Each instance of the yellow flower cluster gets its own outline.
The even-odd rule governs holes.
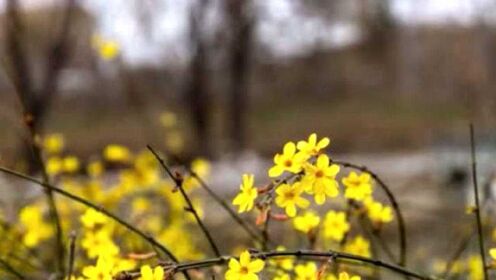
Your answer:
[[[41,137],[37,140],[42,151],[47,171],[53,184],[62,189],[100,206],[113,213],[151,235],[173,252],[180,260],[194,260],[203,257],[199,244],[202,240],[196,238],[197,232],[195,218],[185,212],[183,199],[179,193],[174,191],[174,183],[166,176],[153,155],[148,151],[135,152],[123,145],[111,144],[103,148],[101,155],[94,155],[87,161],[66,153],[65,148],[67,143],[61,134],[55,133]],[[58,199],[57,206],[63,232],[78,231],[78,235],[76,247],[82,254],[75,262],[74,280],[87,279],[113,279],[117,273],[133,269],[141,271],[141,279],[148,280],[164,279],[166,274],[163,268],[150,261],[140,262],[128,256],[149,252],[150,247],[144,240],[129,232],[102,213],[92,208],[87,208],[66,199]],[[44,241],[55,238],[55,229],[49,220],[44,197],[40,196],[35,198],[19,211],[18,224],[10,231],[20,234],[24,245],[42,252],[51,252],[47,246],[52,244]],[[199,185],[197,179],[185,173],[183,184],[200,216],[203,216],[202,202],[195,189]],[[208,179],[211,165],[204,159],[195,159],[191,162],[190,169],[204,180]],[[3,231],[0,236],[5,237]]]
[[[54,232],[52,227],[49,223],[45,221],[43,217],[43,213],[41,207],[34,205],[28,205],[21,210],[19,216],[20,223],[24,230],[23,239],[23,243],[28,247],[32,248],[37,246],[43,241],[48,239],[52,237]]]
[[[333,248],[364,257],[371,257],[370,242],[360,234],[356,234],[352,227],[353,219],[361,219],[365,216],[369,219],[375,230],[379,230],[381,225],[393,221],[393,213],[392,208],[374,199],[373,194],[373,179],[370,173],[364,172],[351,171],[346,175],[339,178],[340,166],[332,161],[330,157],[324,152],[331,142],[327,137],[319,139],[314,132],[305,141],[289,142],[285,144],[281,153],[277,153],[273,159],[273,164],[268,171],[268,176],[274,180],[264,187],[255,187],[253,174],[244,174],[240,187],[240,191],[233,200],[233,205],[237,206],[240,213],[251,211],[256,206],[261,212],[257,220],[257,224],[271,218],[280,221],[292,220],[292,225],[296,230],[305,234],[312,248]],[[293,260],[289,258],[281,258],[268,263],[276,268],[275,279],[291,279],[287,272],[294,270],[297,279],[322,279],[315,263],[299,264],[293,267]],[[345,273],[338,275],[329,275],[324,279],[361,279],[357,276],[351,276]],[[338,205],[338,209],[315,210],[309,209],[312,203],[321,207]],[[282,208],[284,214],[277,213],[272,207]],[[286,261],[286,267],[282,266],[281,261]]]

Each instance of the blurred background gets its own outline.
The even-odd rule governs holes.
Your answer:
[[[462,216],[467,201],[468,169],[468,124],[471,120],[476,126],[480,152],[481,180],[490,187],[495,163],[496,93],[496,1],[485,0],[128,0],[0,0],[0,163],[11,165],[26,157],[27,132],[24,125],[20,94],[33,118],[33,125],[40,134],[60,133],[65,136],[68,151],[84,160],[110,143],[122,144],[137,150],[149,143],[164,147],[185,158],[203,156],[213,160],[214,172],[212,180],[217,187],[226,186],[234,193],[242,171],[263,174],[271,158],[286,141],[304,139],[312,132],[331,137],[331,153],[370,166],[390,182],[407,212],[411,235],[449,251],[453,239],[434,240],[415,233],[429,230],[443,232],[459,223],[459,219],[438,221],[441,215]],[[163,126],[175,127],[164,132]],[[452,231],[454,239],[460,232]]]
[[[74,153],[83,155],[107,142],[118,142],[139,148],[153,140],[159,112],[168,110],[174,113],[185,132],[184,153],[221,156],[225,153],[253,150],[270,156],[284,141],[317,132],[332,137],[334,152],[400,151],[464,142],[467,119],[475,121],[479,130],[490,140],[496,114],[496,103],[494,99],[496,67],[495,50],[496,1],[487,0],[342,0],[320,1],[276,0],[259,1],[211,0],[135,0],[131,1],[63,0],[1,0],[0,5],[2,68],[0,74],[0,153],[9,159],[17,153],[23,129],[19,122],[20,106],[15,93],[15,82],[19,74],[37,110],[35,119],[41,132],[62,132],[71,144]],[[102,59],[93,44],[95,35],[118,48],[118,58]]]

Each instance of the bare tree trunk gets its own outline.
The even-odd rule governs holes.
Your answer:
[[[189,78],[186,86],[185,93],[190,110],[191,118],[195,132],[195,138],[197,145],[197,149],[196,153],[202,155],[207,156],[211,156],[211,149],[209,131],[208,131],[210,122],[209,115],[209,109],[210,103],[208,91],[208,60],[205,40],[203,36],[202,31],[206,9],[208,5],[208,0],[201,0],[198,4],[192,8],[190,16],[190,40],[192,57],[189,68]]]
[[[23,116],[24,120],[30,128],[38,134],[41,133],[44,120],[51,104],[56,94],[60,72],[68,59],[69,47],[69,32],[70,20],[76,5],[76,0],[67,0],[66,8],[63,18],[60,32],[55,42],[51,47],[47,56],[48,61],[44,71],[45,75],[41,87],[37,91],[30,69],[30,65],[25,51],[22,44],[23,26],[21,20],[19,5],[18,0],[7,0],[6,28],[6,42],[7,46],[6,50],[9,58],[9,72],[17,94],[24,109]],[[22,157],[28,160],[28,168],[30,172],[35,172],[38,165],[34,164],[33,157],[30,144],[24,143],[27,141],[22,141],[24,144],[22,150]]]
[[[248,84],[249,62],[252,46],[253,19],[251,12],[251,2],[247,0],[225,0],[226,17],[230,30],[230,44],[228,54],[228,67],[229,75],[228,96],[229,100],[228,107],[228,132],[231,144],[230,148],[234,151],[239,151],[245,148],[247,131],[246,115],[248,103]]]

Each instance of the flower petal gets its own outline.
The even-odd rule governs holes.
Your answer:
[[[240,261],[239,261],[241,266],[243,267],[247,267],[249,265],[251,258],[250,253],[247,251],[245,251],[241,253],[240,257]]]
[[[264,261],[260,260],[261,259],[256,259],[250,263],[248,267],[250,272],[257,273],[264,269],[265,264]]]
[[[295,154],[296,148],[295,144],[293,142],[289,142],[287,143],[286,143],[283,149],[283,151],[284,155],[289,156],[291,156]]]

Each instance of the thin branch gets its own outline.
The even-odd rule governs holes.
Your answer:
[[[397,217],[398,221],[397,221],[399,237],[399,258],[398,265],[404,266],[406,263],[407,242],[406,235],[406,228],[404,219],[401,210],[397,201],[394,195],[391,190],[377,174],[371,171],[368,167],[355,164],[343,161],[336,161],[332,160],[332,163],[340,165],[347,168],[351,168],[363,172],[370,174],[372,178],[376,181],[386,194]]]
[[[463,253],[468,247],[475,233],[475,230],[472,232],[462,240],[456,248],[457,248],[447,263],[446,266],[445,270],[442,276],[443,279],[447,279],[450,274],[453,267],[457,260],[461,257]]]
[[[269,207],[266,211],[266,216],[265,221],[263,225],[262,233],[263,237],[262,248],[263,250],[267,250],[268,249],[268,245],[270,238],[269,233],[270,235],[269,229],[269,225],[271,217],[271,210]]]
[[[388,245],[378,232],[375,230],[369,220],[364,218],[365,217],[359,217],[359,219],[358,219],[363,230],[368,235],[375,239],[382,250],[391,261],[395,261],[395,257]]]
[[[384,268],[402,275],[412,277],[416,279],[427,280],[435,280],[435,278],[423,275],[419,273],[410,270],[405,267],[379,260],[341,252],[331,251],[295,250],[290,250],[286,251],[273,251],[253,253],[252,258],[267,259],[285,256],[290,256],[298,258],[324,258],[325,261],[331,258],[336,260],[353,261],[357,261],[363,264],[367,264],[378,267]],[[230,259],[236,257],[230,256],[222,256],[222,257],[198,261],[170,265],[166,265],[164,268],[169,269],[173,269],[175,273],[196,269],[206,268],[218,265],[226,265]],[[134,271],[132,272],[125,272],[121,274],[126,276],[130,279],[134,279],[140,277],[140,271]],[[121,279],[118,276],[117,279]]]
[[[58,89],[58,83],[62,69],[67,63],[70,57],[70,53],[71,49],[69,37],[72,24],[72,20],[76,17],[75,12],[77,4],[77,0],[66,0],[59,31],[54,43],[50,47],[47,57],[47,62],[44,71],[45,74],[41,90],[36,98],[36,106],[32,108],[34,117],[38,118],[44,114],[50,107],[54,97],[57,93]],[[40,102],[42,98],[44,102]]]
[[[48,184],[49,178],[44,164],[40,147],[35,140],[38,134],[35,123],[35,116],[33,110],[33,103],[36,98],[29,77],[28,65],[25,55],[22,51],[22,46],[20,40],[20,36],[17,32],[22,32],[22,25],[19,13],[18,0],[10,0],[7,2],[8,18],[7,30],[9,49],[16,75],[15,86],[18,97],[21,102],[22,106],[24,123],[29,132],[30,139],[29,139],[35,162],[37,166],[41,171],[43,179],[43,183]],[[48,188],[44,188],[48,206],[50,219],[56,232],[56,248],[57,262],[55,262],[56,267],[56,272],[62,277],[65,273],[64,259],[65,251],[63,240],[63,233],[60,218],[52,191]]]
[[[196,221],[203,232],[209,243],[214,253],[217,257],[221,256],[220,252],[211,235],[209,231],[202,221],[199,215],[189,197],[184,189],[182,185],[183,180],[174,175],[170,169],[165,163],[164,161],[153,148],[149,145],[146,146],[155,157],[162,167],[173,181],[183,197],[187,205],[186,210],[192,213]]]
[[[53,192],[72,200],[88,207],[92,208],[110,218],[136,234],[145,240],[149,243],[154,247],[158,248],[161,252],[168,256],[173,262],[178,262],[178,260],[172,252],[150,235],[143,232],[131,224],[120,218],[114,214],[104,208],[93,203],[85,199],[68,192],[64,190],[43,182],[33,177],[23,174],[17,172],[8,168],[0,167],[0,171],[5,173],[34,183],[39,186],[49,189]],[[190,279],[186,272],[184,276],[188,279]]]
[[[76,243],[77,236],[75,232],[72,232],[70,237],[69,256],[69,260],[67,277],[66,279],[70,280],[73,273],[75,257]]]
[[[484,279],[487,280],[489,279],[486,265],[486,261],[484,245],[484,238],[483,233],[481,216],[480,209],[480,205],[478,185],[477,176],[476,150],[476,145],[474,135],[474,128],[473,124],[470,124],[470,137],[472,169],[473,188],[474,188],[476,208],[475,209],[476,218],[479,243],[479,248],[481,257],[483,264]]]
[[[4,267],[6,271],[15,276],[19,279],[28,279],[25,277],[18,271],[9,264],[9,263],[2,259],[0,259],[0,265]]]

